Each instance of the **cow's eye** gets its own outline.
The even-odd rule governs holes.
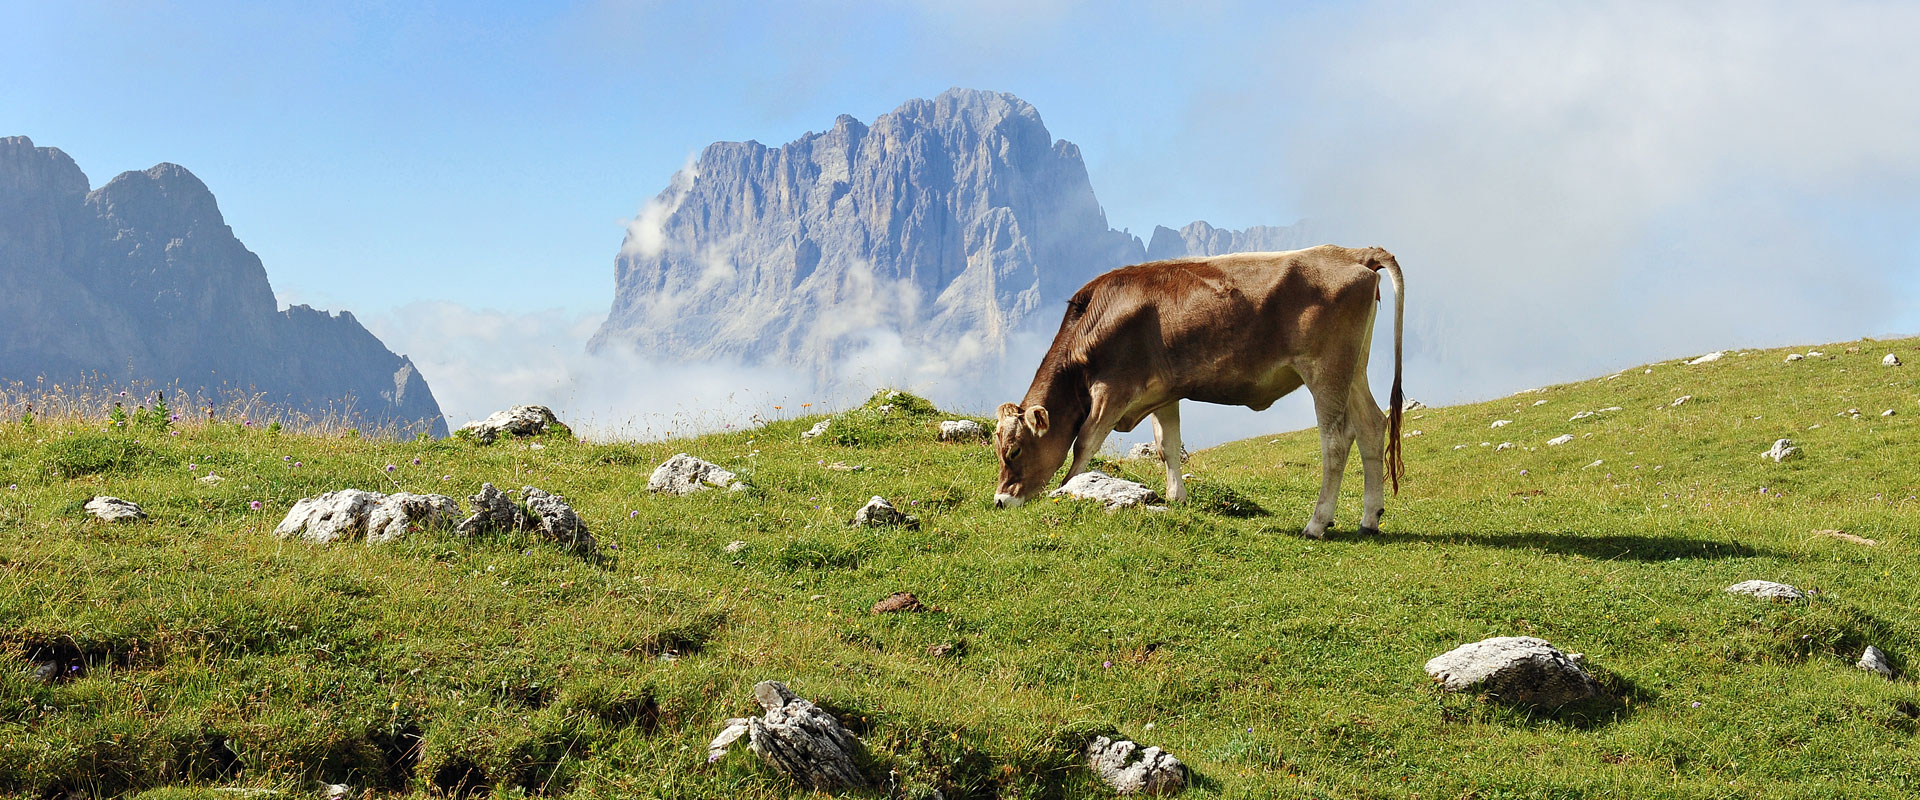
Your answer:
[[[1017,446],[1009,449],[1006,454],[1004,461],[1005,460],[1010,462],[1015,459],[1020,455],[1021,449]]]

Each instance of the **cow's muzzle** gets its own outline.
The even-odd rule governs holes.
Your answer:
[[[1025,501],[1014,495],[1003,493],[996,493],[994,500],[994,506],[997,508],[1012,508],[1021,506]]]

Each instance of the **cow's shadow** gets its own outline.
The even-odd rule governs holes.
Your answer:
[[[1565,531],[1454,532],[1444,531],[1422,532],[1389,530],[1364,534],[1349,529],[1330,531],[1329,538],[1358,543],[1385,545],[1417,543],[1529,550],[1601,560],[1648,562],[1683,560],[1715,560],[1762,557],[1779,558],[1783,553],[1736,542],[1671,535],[1593,534]]]

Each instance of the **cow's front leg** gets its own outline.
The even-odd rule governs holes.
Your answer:
[[[1073,449],[1073,460],[1064,482],[1086,471],[1093,456],[1099,452],[1118,421],[1117,414],[1113,406],[1107,402],[1104,393],[1096,391],[1092,395],[1091,409],[1088,417],[1076,434]]]
[[[1170,502],[1182,502],[1187,498],[1182,471],[1182,446],[1180,433],[1177,401],[1153,412],[1155,446],[1159,451],[1166,469],[1166,499]]]

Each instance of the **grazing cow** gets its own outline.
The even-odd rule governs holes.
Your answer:
[[[1040,493],[1072,450],[1068,479],[1084,470],[1111,430],[1129,431],[1150,414],[1154,419],[1155,443],[1165,462],[1168,500],[1184,500],[1177,402],[1183,399],[1263,409],[1304,384],[1312,395],[1322,442],[1323,480],[1305,535],[1322,539],[1332,521],[1339,485],[1357,437],[1366,480],[1361,530],[1375,533],[1383,511],[1383,466],[1396,491],[1403,469],[1400,457],[1402,325],[1405,311],[1401,271],[1393,256],[1381,248],[1353,249],[1324,245],[1299,251],[1239,254],[1155,262],[1116,269],[1096,278],[1074,294],[1058,332],[1022,403],[999,406],[995,445],[1002,464],[996,506],[1016,506]],[[1381,413],[1368,386],[1366,371],[1382,269],[1391,277],[1396,295],[1394,378],[1389,412]]]

